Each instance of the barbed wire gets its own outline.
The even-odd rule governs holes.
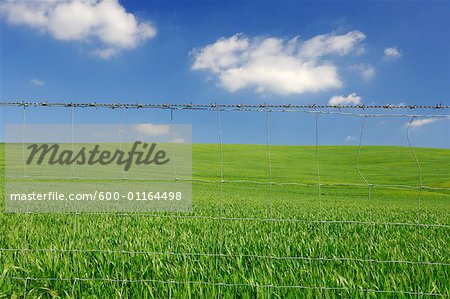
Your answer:
[[[86,102],[58,102],[38,101],[34,102],[30,101],[14,101],[10,102],[0,102],[0,106],[37,107],[70,107],[85,108],[89,107],[98,108],[125,109],[149,109],[153,108],[164,109],[170,109],[211,110],[235,108],[250,109],[336,109],[406,109],[450,109],[450,105],[437,104],[435,105],[394,105],[390,104],[378,105],[367,105],[363,104],[359,105],[329,105],[307,104],[300,105],[296,104],[219,104],[217,103],[201,104],[190,103],[186,104],[162,103],[163,104],[149,103],[120,103],[122,102],[112,103]]]
[[[450,118],[450,114],[446,113],[442,114],[425,114],[416,112],[430,110],[443,112],[450,108],[450,106],[441,104],[433,105],[328,105],[321,105],[313,104],[305,105],[283,104],[219,104],[215,103],[207,104],[173,104],[169,103],[165,104],[139,103],[109,103],[87,102],[83,103],[69,102],[0,102],[0,108],[3,107],[44,108],[56,108],[60,107],[64,108],[97,109],[149,109],[179,111],[210,111],[239,112],[271,113],[282,112],[301,113],[315,115],[333,115],[370,118],[395,117],[404,117],[409,118],[414,117],[418,119],[431,118]],[[414,111],[414,114],[408,113],[392,113],[392,111],[407,110]],[[375,110],[389,110],[389,113],[375,113]],[[364,111],[356,113],[355,111]]]

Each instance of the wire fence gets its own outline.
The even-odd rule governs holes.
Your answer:
[[[115,213],[110,216],[121,220],[119,240],[112,249],[75,247],[65,248],[31,246],[32,217],[40,213],[25,213],[22,246],[11,246],[4,240],[0,248],[0,254],[13,253],[17,268],[28,269],[35,261],[29,259],[36,253],[55,254],[117,254],[122,257],[119,266],[120,277],[80,275],[75,269],[72,274],[62,273],[54,276],[29,270],[4,275],[4,280],[23,282],[21,295],[25,298],[36,296],[36,291],[30,283],[45,282],[45,287],[56,281],[69,283],[72,287],[63,291],[70,297],[79,297],[80,284],[84,282],[103,282],[120,284],[116,296],[120,298],[128,296],[126,290],[136,284],[153,284],[185,287],[189,285],[214,288],[214,296],[220,298],[230,296],[224,288],[243,287],[256,288],[258,296],[277,297],[281,289],[289,293],[295,290],[318,291],[316,295],[325,298],[331,297],[328,292],[347,295],[356,293],[414,297],[449,297],[450,255],[448,248],[440,248],[441,258],[427,252],[429,246],[450,244],[450,229],[448,204],[450,187],[425,184],[421,163],[411,138],[411,125],[416,119],[449,118],[448,105],[359,105],[355,106],[239,104],[149,104],[51,102],[17,102],[0,102],[0,108],[13,107],[22,109],[22,127],[26,131],[28,109],[55,107],[71,109],[72,143],[73,147],[73,129],[79,109],[90,108],[121,109],[120,128],[123,124],[126,109],[152,109],[169,111],[168,121],[172,127],[176,120],[174,112],[185,113],[190,110],[200,110],[215,114],[218,146],[218,172],[214,178],[194,177],[188,181],[205,187],[210,192],[217,192],[218,204],[212,206],[196,204],[192,212],[180,213],[172,210],[166,213]],[[367,119],[377,117],[408,118],[408,124],[405,137],[416,168],[417,184],[384,184],[373,181],[362,170],[361,154],[363,150]],[[314,136],[315,182],[285,181],[274,176],[271,137],[271,114],[275,112],[287,112],[311,114],[314,118]],[[227,180],[225,167],[222,114],[228,112],[253,112],[265,114],[265,145],[266,175],[263,179],[233,178]],[[355,171],[361,183],[336,182],[332,183],[322,178],[323,163],[321,163],[320,120],[328,115],[336,115],[362,118],[355,158]],[[177,273],[186,269],[176,267],[163,279],[148,277],[135,279],[127,274],[128,261],[126,256],[135,257],[140,255],[147,257],[149,261],[169,256],[174,266],[178,262],[177,257],[186,258],[192,257],[214,259],[213,267],[217,276],[203,280],[180,279]],[[143,217],[150,222],[162,219],[170,224],[167,250],[132,250],[126,246],[128,218]],[[354,268],[346,276],[365,267],[371,272],[378,270],[388,271],[397,265],[401,266],[399,280],[415,275],[427,282],[418,282],[413,279],[401,287],[378,285],[373,273],[368,273],[367,284],[362,285],[340,282],[336,285],[332,278],[338,276],[328,262],[354,263]],[[200,251],[179,250],[181,242],[189,242],[177,239],[179,224],[181,220],[217,222],[215,249]],[[226,223],[236,223],[243,226],[253,221],[267,229],[261,241],[267,242],[265,249],[254,253],[249,253],[244,244],[241,251],[233,252],[225,241],[227,237]],[[280,254],[279,246],[291,247],[277,229],[280,224],[307,224],[318,229],[316,237],[320,239],[314,251],[304,254]],[[414,244],[415,259],[395,259],[388,255],[380,253],[376,238],[379,230],[395,228],[401,234],[413,228]],[[362,210],[350,211],[349,219],[333,219],[327,211],[327,197],[333,188],[365,190],[362,216],[357,214]],[[414,221],[386,220],[375,217],[380,213],[375,206],[379,201],[380,193],[374,197],[375,192],[407,192],[408,206],[414,206]],[[351,251],[337,256],[328,248],[341,246],[330,240],[330,225],[364,227],[364,233],[358,232],[353,242],[361,242],[356,237],[364,239],[364,252],[353,255]],[[315,193],[315,201],[310,208],[316,213],[311,217],[290,213],[286,217],[278,203],[279,187],[296,188],[294,193],[301,197],[303,192]],[[238,191],[241,186],[260,192],[263,187],[267,201],[264,207],[259,206],[251,213],[234,215],[227,200],[230,194],[236,197],[243,196]],[[232,283],[226,276],[234,262],[244,258],[261,261],[263,277],[254,275],[251,280],[240,274]],[[316,262],[319,270],[314,284],[303,284],[299,278],[303,275],[312,275],[294,268],[304,264],[288,264],[286,272],[298,273],[283,281],[277,268],[280,262]],[[72,236],[65,236],[73,243],[83,232],[82,223],[86,214],[76,213],[58,213],[62,217],[73,217]],[[444,220],[430,220],[423,201],[428,192],[432,194],[433,200],[438,202]],[[439,229],[439,242],[429,245],[428,229]],[[179,177],[174,163],[173,184],[187,179]],[[168,292],[156,297],[178,297],[171,287]],[[203,271],[192,264],[189,269],[193,272]],[[438,271],[430,279],[430,267]],[[101,216],[105,214],[91,212],[90,217]],[[9,232],[5,229],[2,237],[6,241]],[[341,238],[351,231],[342,230]],[[439,111],[432,114],[422,112],[430,110]],[[28,174],[24,164],[24,178]],[[293,283],[292,277],[299,279],[297,283]],[[123,173],[120,181],[126,181]],[[75,174],[72,168],[72,176],[75,181]],[[119,143],[122,143],[119,130]],[[388,111],[382,113],[373,110]],[[409,266],[417,267],[411,270]]]
[[[441,104],[431,105],[394,105],[390,104],[380,105],[322,105],[310,104],[306,105],[286,104],[220,104],[216,103],[204,104],[192,104],[194,103],[185,104],[161,103],[163,104],[145,103],[110,103],[88,102],[83,103],[66,101],[62,102],[57,102],[37,101],[33,102],[21,101],[15,101],[9,102],[5,101],[0,103],[1,106],[32,107],[83,107],[106,108],[117,109],[121,108],[130,109],[135,108],[140,109],[144,108],[169,109],[214,110],[219,110],[239,108],[248,109],[306,109],[325,109],[329,108],[340,109],[420,109],[450,109],[450,106]]]

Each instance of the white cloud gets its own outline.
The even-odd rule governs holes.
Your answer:
[[[351,135],[347,136],[346,135],[345,142],[352,142],[356,140],[356,137],[354,136],[349,136]]]
[[[339,76],[337,67],[325,56],[336,55],[346,55],[356,51],[365,35],[358,31],[352,31],[344,35],[327,34],[314,37],[308,40],[302,41],[296,37],[289,40],[275,37],[261,38],[249,38],[242,34],[237,34],[227,38],[222,37],[214,43],[193,51],[194,59],[192,70],[209,70],[217,76],[220,85],[227,90],[232,92],[246,88],[252,88],[260,93],[267,92],[284,95],[321,91],[342,86],[342,82]]]
[[[149,123],[142,123],[144,124],[139,124],[134,126],[134,129],[138,132],[144,135],[149,136],[157,136],[169,134],[170,130],[170,126],[168,125],[156,125]]]
[[[328,104],[333,106],[344,105],[360,105],[362,102],[362,98],[355,93],[352,93],[347,96],[341,95],[336,95],[330,98]]]
[[[413,128],[418,128],[423,126],[429,124],[442,120],[444,118],[422,118],[420,119],[416,119],[411,122],[411,124],[407,123],[406,125],[407,127],[410,125],[412,129]]]
[[[107,48],[105,49],[97,49],[92,51],[91,54],[95,55],[93,56],[98,56],[104,59],[108,59],[118,54],[119,52],[119,50],[112,48]]]
[[[326,34],[316,36],[306,41],[301,45],[300,50],[302,56],[311,57],[318,57],[330,54],[346,55],[353,51],[357,49],[357,53],[361,53],[362,46],[360,46],[360,42],[365,39],[365,35],[359,31],[351,31],[344,35]]]
[[[398,47],[389,47],[384,49],[384,57],[387,58],[391,59],[400,58],[402,56],[400,52],[397,48]]]
[[[359,64],[353,65],[349,67],[349,69],[358,72],[365,80],[369,80],[374,77],[375,73],[375,69],[372,65],[368,64],[361,63]]]
[[[42,86],[46,84],[46,82],[42,80],[34,78],[30,80],[30,83],[36,86]]]
[[[49,34],[57,40],[70,41],[87,41],[94,42],[95,46],[100,48],[91,52],[107,59],[125,49],[132,49],[156,35],[156,30],[150,23],[138,20],[133,14],[126,11],[117,0],[59,0],[37,1],[6,0],[0,4],[0,15],[6,19],[8,23],[15,25],[24,25]]]
[[[200,53],[197,53],[195,61],[192,67],[194,70],[205,69],[209,69],[215,72],[219,72],[224,69],[235,66],[239,64],[240,57],[249,46],[249,40],[241,34],[237,34],[229,38],[221,38],[211,45],[209,45],[202,49]]]

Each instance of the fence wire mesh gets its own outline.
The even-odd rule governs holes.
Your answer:
[[[449,105],[413,106],[376,105],[342,106],[311,105],[133,104],[23,102],[0,102],[0,109],[22,109],[22,129],[26,131],[28,110],[59,106],[70,111],[69,119],[72,126],[72,149],[77,114],[87,108],[119,109],[121,127],[129,109],[154,109],[168,114],[167,121],[171,127],[176,123],[176,115],[199,109],[215,115],[216,144],[211,145],[218,166],[217,173],[208,178],[194,175],[190,180],[194,185],[194,211],[186,213],[172,211],[164,213],[62,213],[51,215],[29,212],[24,215],[2,214],[3,229],[0,245],[3,273],[0,290],[6,294],[18,294],[26,298],[58,290],[60,296],[83,297],[99,282],[101,289],[112,283],[111,294],[118,298],[129,297],[137,290],[157,297],[204,296],[222,298],[243,296],[272,298],[310,296],[320,298],[374,296],[411,297],[450,297],[450,263],[450,234],[449,211],[450,187],[425,184],[420,158],[411,138],[411,125],[415,119],[448,118]],[[404,118],[408,120],[405,139],[416,168],[416,184],[377,183],[363,168],[364,143],[368,118]],[[281,113],[311,114],[313,118],[314,143],[310,159],[314,160],[314,181],[293,181],[277,176],[272,164],[280,153],[271,142],[271,115]],[[264,114],[264,145],[261,156],[265,165],[265,175],[257,179],[241,174],[236,177],[227,174],[227,160],[222,115],[228,112],[254,112]],[[361,117],[360,131],[354,156],[354,170],[361,182],[328,181],[322,172],[327,164],[321,144],[321,120],[329,115]],[[354,191],[360,202],[356,207],[339,206],[347,203],[335,196],[340,193],[351,198]],[[387,209],[396,196],[405,198],[408,207],[396,206],[392,216]],[[289,206],[285,193],[295,198],[308,197],[298,205]],[[177,169],[174,163],[172,184],[186,179],[177,176]],[[250,205],[252,191],[264,204]],[[51,226],[53,222],[61,227],[48,232],[38,225]],[[437,203],[437,211],[423,206],[427,201]],[[423,114],[424,109],[439,111],[439,114]],[[24,162],[22,175],[27,178],[27,170]],[[76,181],[75,171],[72,167],[71,180]],[[119,184],[127,180],[123,172]],[[208,197],[217,200],[212,204],[208,204]],[[122,142],[120,129],[118,133],[120,147]],[[23,141],[23,158],[25,162],[25,146]],[[437,175],[448,176],[448,171]],[[398,252],[389,252],[392,246]],[[133,229],[142,224],[140,231]],[[388,113],[373,112],[378,109]]]

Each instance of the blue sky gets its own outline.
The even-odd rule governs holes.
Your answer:
[[[0,7],[1,29],[0,100],[95,101],[111,102],[198,103],[262,103],[325,104],[329,103],[370,104],[450,104],[450,1],[353,1],[349,2],[335,1],[238,1],[108,1],[102,2],[77,0],[56,2],[2,1]],[[312,144],[314,133],[313,118],[301,114],[277,115],[271,116],[271,138],[274,144]],[[229,113],[223,116],[224,141],[232,143],[264,143],[264,116],[246,113]],[[320,118],[321,140],[324,144],[356,144],[362,119],[334,116]],[[398,119],[369,119],[365,143],[406,145],[406,118]],[[417,122],[412,131],[413,143],[422,146],[450,147],[449,119],[430,122]],[[193,141],[198,142],[217,142],[215,114],[203,112],[175,112],[175,122],[193,123]],[[68,123],[72,112],[62,109],[27,109],[28,122]],[[120,119],[120,111],[99,110],[91,111],[76,111],[76,120],[81,123],[98,122],[117,123]],[[141,111],[126,111],[123,122],[168,122],[168,111]],[[2,109],[2,123],[20,122],[21,109]],[[437,114],[436,110],[423,112]]]

